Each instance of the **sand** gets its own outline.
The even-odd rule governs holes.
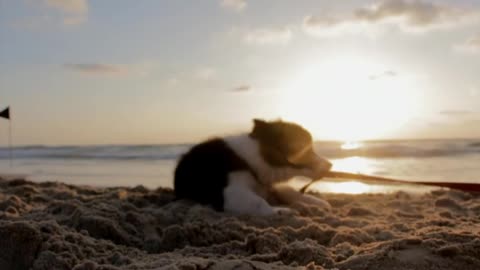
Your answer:
[[[51,182],[35,183],[18,179],[14,180],[0,180],[0,269],[32,269],[36,270],[59,269],[91,270],[104,269],[306,269],[480,269],[480,195],[444,190],[440,190],[421,195],[413,195],[402,192],[392,194],[364,195],[324,194],[320,196],[330,202],[333,210],[327,211],[309,205],[293,204],[296,213],[280,216],[263,217],[239,216],[216,212],[209,208],[184,201],[175,201],[171,189],[149,190],[141,186],[133,188],[103,188],[83,187]]]

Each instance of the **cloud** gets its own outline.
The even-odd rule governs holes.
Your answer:
[[[244,36],[244,41],[249,44],[263,45],[270,44],[287,44],[291,40],[292,36],[292,31],[287,27],[283,27],[279,28],[264,28],[252,30],[247,32]]]
[[[233,92],[247,92],[251,90],[253,88],[249,85],[241,85],[237,87],[236,87],[230,90]]]
[[[464,42],[462,44],[458,44],[453,48],[457,50],[457,51],[469,53],[480,53],[480,33],[474,35],[469,38]]]
[[[358,24],[355,20],[351,19],[344,18],[338,17],[334,17],[330,15],[309,15],[304,18],[302,26],[304,32],[312,36],[320,37],[324,37],[335,36],[342,34],[349,33],[362,32],[363,25]]]
[[[70,70],[86,74],[97,75],[122,75],[127,74],[129,70],[126,66],[120,65],[105,64],[95,63],[71,63],[69,64],[65,64],[64,67]]]
[[[45,3],[49,6],[53,8],[55,8],[62,11],[66,13],[86,13],[88,10],[88,5],[86,1],[87,0],[46,0]]]
[[[445,27],[451,26],[468,21],[479,16],[479,11],[473,11],[421,0],[383,0],[373,4],[355,9],[343,15],[319,15],[315,16],[311,15],[304,18],[303,25],[304,31],[309,34],[320,36],[325,36],[349,32],[359,32],[364,31],[366,27],[370,28],[377,25],[390,24],[396,25],[405,32],[420,32]]]
[[[428,27],[430,26],[458,20],[463,15],[465,15],[465,11],[458,10],[452,7],[439,5],[419,0],[410,1],[402,0],[386,0],[368,7],[357,9],[354,13],[357,19],[374,23],[396,18],[401,19],[407,26],[414,27]]]
[[[220,5],[224,8],[232,10],[239,12],[243,11],[247,6],[247,4],[246,0],[222,0],[220,3]]]
[[[390,77],[394,77],[398,75],[395,71],[389,70],[388,70],[378,74],[374,74],[369,76],[369,79],[372,80],[376,80],[385,78]]]
[[[44,0],[44,5],[49,8],[54,9],[62,14],[63,20],[63,25],[75,25],[83,23],[87,20],[88,12],[89,9],[87,0]]]

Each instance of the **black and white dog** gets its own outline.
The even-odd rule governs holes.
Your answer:
[[[196,145],[181,157],[175,171],[174,182],[174,189],[177,198],[192,200],[202,204],[209,205],[218,210],[241,214],[266,215],[278,213],[289,212],[289,208],[273,207],[268,203],[272,201],[283,204],[290,204],[297,201],[329,207],[327,202],[313,196],[302,194],[287,185],[277,185],[287,181],[295,176],[303,176],[311,178],[321,178],[331,167],[331,163],[315,154],[312,147],[312,135],[302,127],[294,123],[279,121],[266,122],[262,120],[254,119],[254,129],[249,133],[221,138],[215,138]]]

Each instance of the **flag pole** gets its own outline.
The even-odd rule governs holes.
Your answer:
[[[12,150],[12,121],[10,115],[10,106],[8,106],[8,107],[1,111],[0,112],[0,118],[4,118],[8,120],[9,122],[9,132],[8,136],[9,150],[9,159],[10,167],[13,167]]]
[[[12,150],[12,121],[13,120],[9,119],[9,161],[10,167],[13,167]]]

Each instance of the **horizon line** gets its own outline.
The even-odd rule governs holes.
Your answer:
[[[89,147],[108,146],[112,147],[119,146],[170,146],[194,145],[202,141],[197,142],[189,142],[167,143],[125,143],[103,144],[100,143],[96,144],[23,144],[13,145],[12,148],[43,147]],[[321,140],[323,139],[314,140],[314,143],[322,142],[329,143],[361,142],[395,142],[418,141],[437,141],[472,140],[480,140],[480,137],[473,138],[471,137],[459,137],[455,138],[453,137],[451,138],[407,138],[377,139],[355,140]],[[10,147],[7,145],[0,145],[0,149],[7,149]]]

